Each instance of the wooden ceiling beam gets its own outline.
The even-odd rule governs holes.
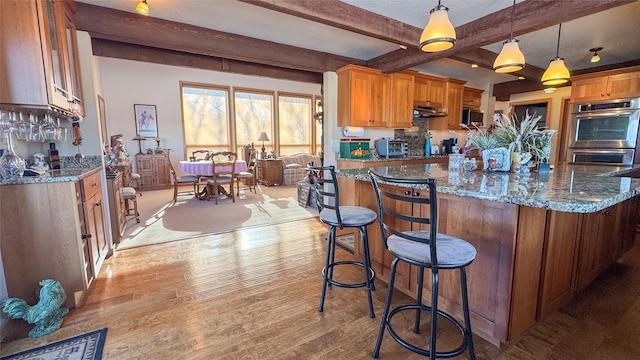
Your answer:
[[[77,3],[76,25],[78,30],[87,31],[93,38],[114,41],[183,52],[224,58],[258,64],[318,73],[335,70],[347,64],[366,65],[362,60],[282,44],[175,22],[102,7],[83,3]]]
[[[338,0],[323,0],[319,1],[299,0],[238,0],[242,2],[302,18],[334,27],[392,43],[409,47],[417,47],[422,29],[357,7]]]
[[[426,53],[414,47],[405,50],[401,49],[377,57],[366,62],[368,67],[376,68],[388,73],[399,71],[432,61],[453,56],[457,53],[470,50],[505,40],[510,36],[510,29],[512,8],[509,7],[460,26],[456,27],[457,41],[454,47],[445,51],[434,53]],[[517,4],[514,11],[513,32],[516,36],[542,29],[551,26],[629,3],[636,0],[565,0],[561,1],[553,0],[528,0]]]
[[[97,56],[137,61],[167,65],[185,67],[224,72],[228,72],[247,75],[268,77],[310,83],[322,84],[323,78],[322,73],[310,72],[245,62],[210,56],[149,47],[93,38],[92,43],[93,55]]]

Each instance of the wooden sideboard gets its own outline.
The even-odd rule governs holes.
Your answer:
[[[282,160],[278,159],[257,159],[256,163],[257,175],[256,173],[258,182],[267,186],[280,185],[283,183],[283,169]]]
[[[163,154],[136,154],[137,173],[140,175],[141,186],[141,190],[167,189],[171,187],[171,177],[169,167]]]

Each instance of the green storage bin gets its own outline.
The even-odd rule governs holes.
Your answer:
[[[371,157],[370,144],[369,139],[340,139],[340,158],[345,159],[362,159]]]

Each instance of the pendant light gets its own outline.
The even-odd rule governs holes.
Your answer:
[[[147,0],[142,0],[136,7],[136,11],[140,14],[146,16],[150,15],[149,14],[149,11],[147,3]]]
[[[520,50],[518,44],[518,40],[513,37],[513,25],[515,9],[515,0],[514,0],[512,9],[510,38],[504,42],[502,50],[496,59],[493,66],[495,72],[500,73],[508,73],[521,70],[525,65],[525,59],[523,54]]]
[[[570,75],[568,70],[564,63],[564,59],[559,57],[560,36],[561,32],[561,24],[559,24],[558,39],[557,45],[556,56],[552,61],[551,59],[549,66],[543,75],[541,80],[544,85],[557,85],[565,83],[569,81]]]
[[[590,62],[594,63],[600,61],[600,56],[598,55],[598,51],[600,51],[604,49],[601,47],[595,47],[597,48],[592,48],[588,50],[591,52],[593,52],[593,56],[591,57]]]
[[[438,5],[431,10],[429,20],[420,38],[419,46],[422,51],[429,52],[436,52],[450,49],[456,43],[456,35],[455,30],[448,17],[448,8],[441,5],[439,0]]]

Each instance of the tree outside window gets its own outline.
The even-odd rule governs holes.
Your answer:
[[[229,90],[225,88],[203,87],[186,84],[181,84],[183,121],[185,146],[186,154],[190,154],[195,150],[202,149],[206,149],[214,151],[230,150],[229,113]]]

